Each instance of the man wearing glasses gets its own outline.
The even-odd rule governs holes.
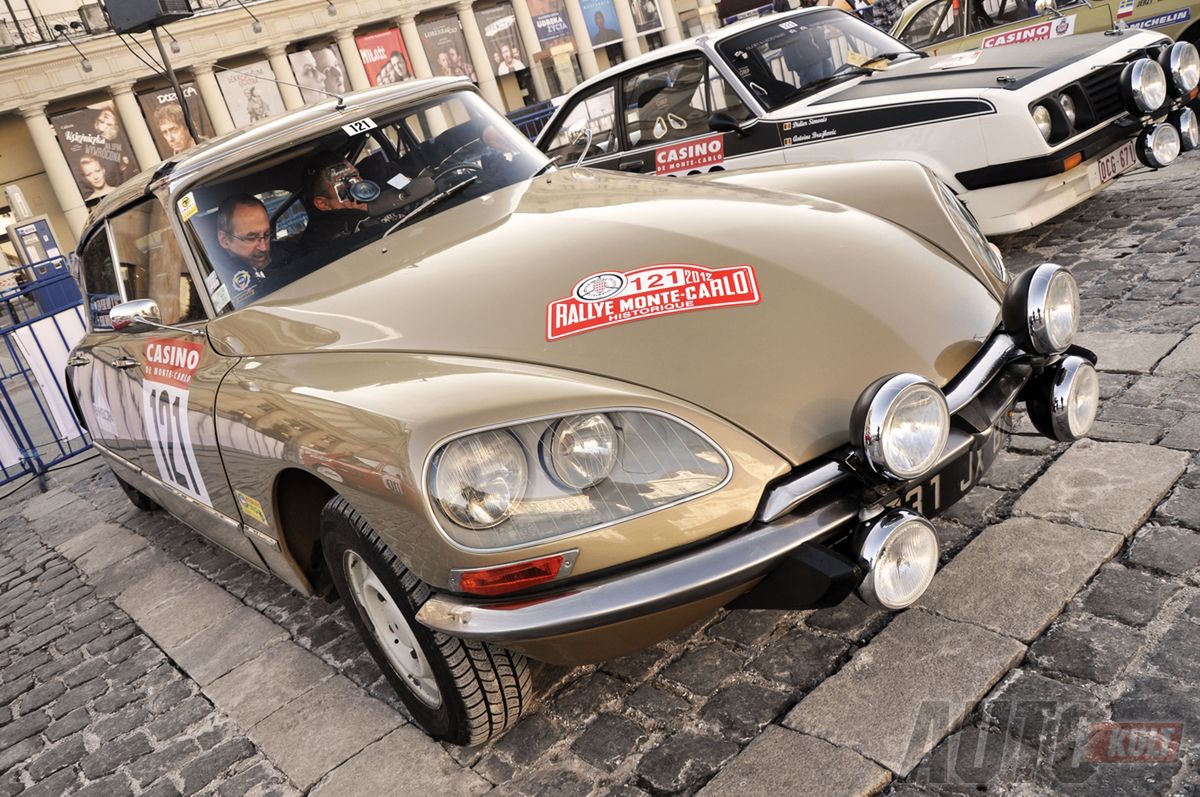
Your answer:
[[[231,292],[234,306],[241,307],[252,298],[265,293],[260,287],[281,268],[281,263],[273,259],[273,233],[268,212],[260,200],[250,194],[237,194],[227,198],[219,205],[217,213],[217,241],[224,253],[226,262],[217,267],[222,280]]]

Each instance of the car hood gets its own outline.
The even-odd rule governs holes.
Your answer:
[[[929,91],[978,91],[986,89],[1018,90],[1032,82],[1093,55],[1108,46],[1126,44],[1139,36],[1132,32],[1119,39],[1099,33],[1060,37],[1047,40],[910,60],[854,81],[848,82],[812,102],[796,103],[774,111],[770,116],[784,118],[810,106],[855,100],[862,100]]]
[[[825,200],[766,191],[574,169],[560,172],[487,195],[401,229],[250,306],[210,323],[210,337],[217,349],[234,357],[349,350],[461,355],[532,363],[623,380],[691,402],[740,426],[797,464],[846,442],[849,409],[863,388],[883,374],[912,371],[943,385],[967,363],[998,323],[999,305],[983,284],[930,243],[883,219]],[[571,299],[575,286],[590,275],[628,272],[659,264],[684,264],[717,270],[729,278],[708,292],[707,309],[657,314],[671,303],[630,305],[630,318],[605,326],[589,316],[596,304]],[[564,301],[575,306],[574,315],[557,310]]]

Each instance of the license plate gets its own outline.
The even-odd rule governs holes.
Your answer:
[[[1006,433],[995,430],[989,436],[976,441],[968,451],[931,476],[913,485],[902,495],[890,502],[888,506],[904,506],[928,518],[936,516],[959,500],[962,496],[976,485],[980,477],[985,473],[1007,441]]]
[[[1137,165],[1136,147],[1134,141],[1127,141],[1117,149],[1101,157],[1088,167],[1089,181],[1092,186],[1099,186],[1109,182],[1123,172]]]

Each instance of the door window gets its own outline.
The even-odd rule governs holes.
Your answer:
[[[913,17],[899,38],[913,48],[923,48],[957,36],[962,35],[958,11],[953,5],[952,0],[941,0],[943,1],[928,5]]]
[[[1023,20],[1033,15],[1032,4],[1024,0],[973,0],[975,30],[983,30]]]
[[[707,90],[705,76],[709,65],[703,55],[681,60],[657,65],[624,78],[623,83],[627,145],[633,147],[662,144],[709,133]]]
[[[182,257],[174,231],[170,228],[165,211],[157,200],[149,200],[112,218],[109,223],[118,262],[118,273],[124,288],[125,300],[152,299],[157,303],[162,324],[178,324],[201,320],[204,315],[192,278]]]
[[[102,225],[83,248],[81,269],[87,296],[89,321],[93,329],[110,329],[109,310],[123,301],[113,265],[112,254],[106,229]]]
[[[548,157],[560,157],[560,164],[569,165],[579,158],[586,139],[574,143],[569,132],[580,121],[592,130],[592,138],[589,154],[610,154],[613,149],[613,130],[615,118],[615,88],[610,85],[580,100],[563,119],[560,126],[551,138],[547,152]]]

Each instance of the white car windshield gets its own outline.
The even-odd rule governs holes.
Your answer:
[[[838,10],[800,15],[756,27],[718,43],[717,49],[741,81],[768,110],[772,110],[832,83],[872,71],[862,66],[882,67],[893,58],[920,54],[858,18]]]
[[[364,118],[200,182],[177,200],[180,214],[211,270],[205,281],[217,313],[240,308],[410,223],[527,179],[546,168],[548,161],[522,134],[475,93],[464,90]]]

